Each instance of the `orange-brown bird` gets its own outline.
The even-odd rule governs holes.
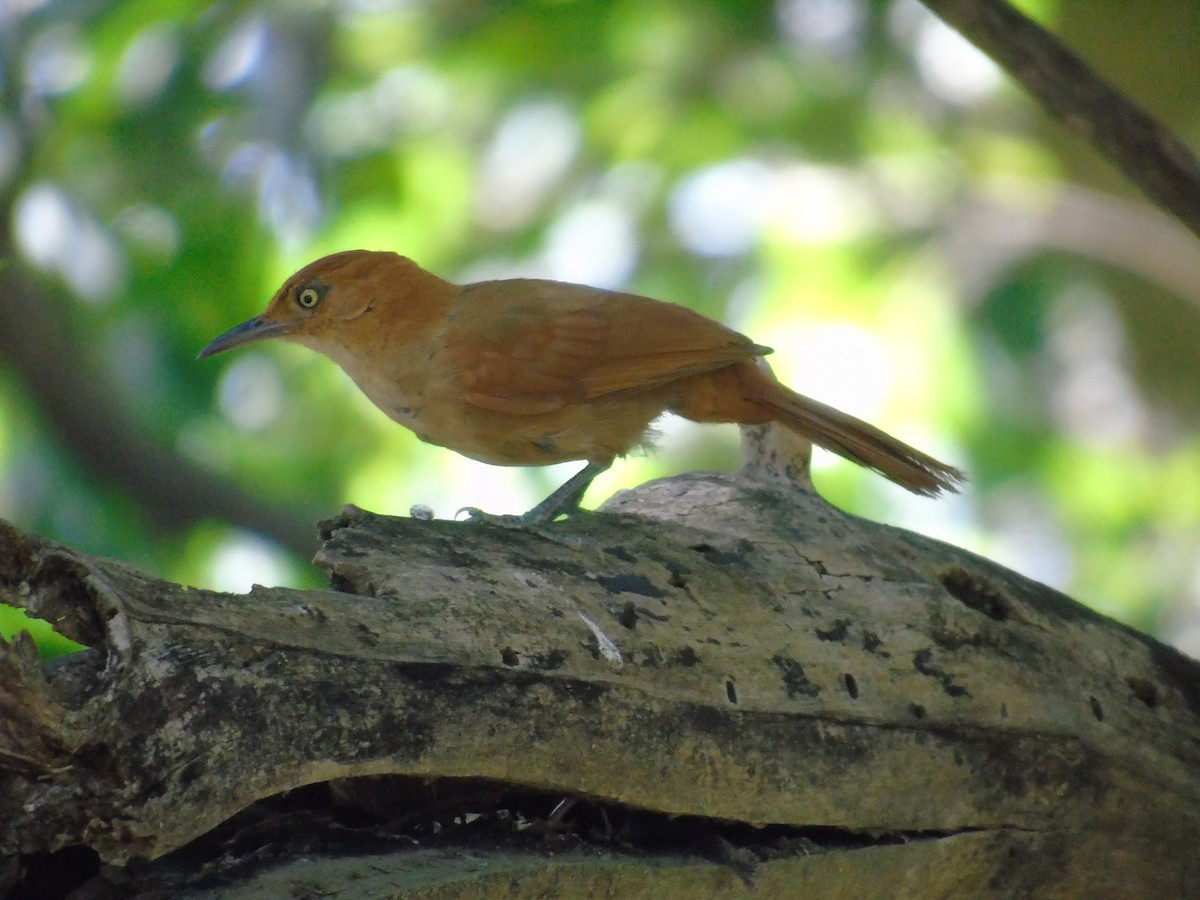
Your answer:
[[[542,465],[584,459],[584,468],[525,515],[507,520],[533,526],[575,511],[590,482],[620,457],[646,441],[650,424],[665,411],[699,422],[757,424],[775,421],[811,441],[924,496],[957,489],[963,474],[851,415],[794,392],[772,379],[755,362],[772,350],[686,307],[630,294],[547,280],[514,279],[455,286],[396,253],[355,250],[332,254],[303,267],[282,285],[264,312],[215,339],[200,352],[198,359],[255,341],[280,337],[316,350],[338,363],[377,407],[426,441],[496,465]]]

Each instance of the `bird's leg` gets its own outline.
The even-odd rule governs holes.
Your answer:
[[[569,515],[577,511],[583,497],[594,478],[608,469],[612,463],[612,458],[601,461],[588,461],[584,467],[542,501],[522,515],[518,516],[489,514],[473,507],[467,507],[462,510],[472,520],[509,527],[524,528],[548,525],[561,515]]]
[[[600,462],[588,461],[584,468],[579,471],[537,505],[517,518],[525,525],[547,524],[553,521],[560,515],[569,515],[578,511],[580,503],[593,480],[611,467],[612,458]]]

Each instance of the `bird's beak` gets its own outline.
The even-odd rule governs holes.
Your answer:
[[[287,323],[271,321],[261,315],[253,318],[217,337],[199,352],[197,360],[246,344],[282,335],[288,331]]]

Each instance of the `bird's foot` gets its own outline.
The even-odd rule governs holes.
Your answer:
[[[518,529],[530,524],[524,521],[524,517],[510,514],[492,514],[475,507],[468,506],[457,510],[453,518],[458,519],[465,514],[466,518],[474,522],[493,525],[500,527]]]
[[[559,517],[577,514],[580,510],[580,503],[588,487],[596,476],[608,469],[612,459],[598,461],[590,461],[576,474],[533,508],[521,515],[499,515],[487,513],[475,507],[464,507],[456,512],[456,517],[465,512],[471,521],[530,532],[567,547],[580,548],[586,543],[581,537],[563,534],[554,528],[554,523]]]
[[[472,522],[531,533],[550,541],[572,549],[580,549],[585,543],[581,536],[565,534],[555,529],[553,518],[547,519],[546,515],[534,515],[542,511],[536,508],[522,515],[500,514],[489,513],[474,507],[463,507],[456,512],[455,519],[464,514]]]

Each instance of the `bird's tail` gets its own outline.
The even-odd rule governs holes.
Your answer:
[[[874,471],[915,493],[935,497],[945,491],[957,491],[965,476],[962,472],[920,451],[866,422],[832,407],[776,384],[771,396],[760,398],[759,402],[772,410],[776,421],[820,446]]]
[[[752,362],[747,362],[710,374],[711,381],[697,393],[690,393],[679,412],[687,417],[703,421],[729,421],[752,424],[776,421],[797,434],[830,451],[880,474],[914,493],[934,497],[945,491],[956,492],[965,478],[965,473],[910,446],[872,425],[828,405],[794,392],[776,381]]]

